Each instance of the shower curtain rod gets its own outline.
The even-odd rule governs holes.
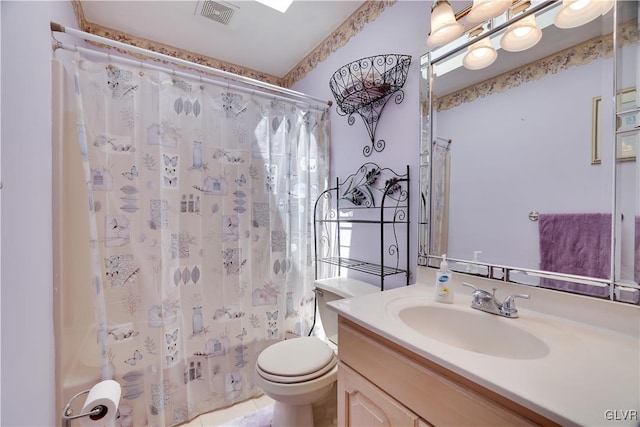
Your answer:
[[[257,94],[266,98],[280,101],[284,101],[295,104],[322,111],[327,111],[329,107],[325,105],[315,105],[308,102],[294,99],[263,91],[251,89],[245,87],[210,79],[179,71],[173,69],[169,70],[166,68],[152,64],[146,63],[117,55],[112,55],[106,52],[103,52],[92,49],[84,48],[73,45],[58,42],[54,45],[56,49],[62,49],[73,52],[79,52],[87,55],[91,55],[110,60],[114,59],[122,63],[139,67],[145,69],[163,72],[170,72],[172,76],[192,80],[196,80],[202,83],[206,83],[240,92],[248,93],[252,95]]]
[[[191,69],[215,75],[215,76],[236,81],[259,88],[277,92],[293,97],[301,98],[304,100],[312,100],[327,104],[327,108],[332,106],[332,101],[323,99],[254,79],[217,69],[138,47],[99,36],[72,28],[69,28],[57,23],[50,21],[50,27],[52,32],[60,32],[130,52],[140,54],[152,58],[172,63],[176,65],[181,65]],[[64,44],[53,38],[57,41],[53,48],[63,48],[67,50],[84,50],[92,53],[97,51],[82,48]],[[254,90],[249,90],[240,86],[233,86],[212,80],[208,80],[209,83],[220,85],[247,92],[259,92]],[[151,65],[145,64],[144,67],[163,69],[160,67],[155,67]],[[191,78],[197,77],[186,73],[180,73]],[[262,92],[268,96],[274,96],[271,92]],[[280,97],[282,99],[290,100],[290,98]],[[133,61],[137,64],[142,64],[141,62]],[[117,58],[126,60],[126,58],[119,57]],[[114,56],[109,54],[104,54],[108,56]]]

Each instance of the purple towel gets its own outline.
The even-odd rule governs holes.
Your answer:
[[[539,214],[540,264],[540,270],[600,278],[606,278],[610,277],[611,227],[611,214],[591,213],[589,214]],[[545,287],[566,290],[583,294],[608,297],[608,288],[543,278],[540,283],[540,287]]]

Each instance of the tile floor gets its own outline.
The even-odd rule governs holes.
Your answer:
[[[232,406],[207,413],[200,416],[189,422],[180,425],[179,427],[224,427],[226,423],[249,414],[262,408],[274,402],[272,399],[265,395],[239,403]],[[318,427],[336,427],[337,407],[337,401],[334,388],[333,392],[314,406],[314,424]]]
[[[180,425],[179,427],[221,427],[225,425],[225,423],[253,412],[266,406],[274,402],[272,399],[265,395],[263,396],[238,403],[229,407],[207,413],[196,418],[189,422]]]

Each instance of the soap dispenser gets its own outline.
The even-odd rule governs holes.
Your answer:
[[[434,300],[438,302],[447,303],[451,304],[454,300],[454,295],[452,290],[449,285],[449,281],[452,274],[448,267],[448,263],[446,260],[446,254],[442,254],[442,261],[439,268],[436,273],[436,282],[435,287]]]

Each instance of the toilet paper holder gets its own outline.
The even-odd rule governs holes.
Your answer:
[[[77,419],[89,416],[93,420],[97,420],[101,419],[106,416],[108,412],[108,408],[103,405],[98,405],[94,407],[91,411],[74,415],[71,406],[74,400],[78,397],[84,394],[88,394],[92,389],[89,389],[78,393],[71,398],[68,402],[64,408],[62,415],[62,427],[70,427],[71,421]]]

